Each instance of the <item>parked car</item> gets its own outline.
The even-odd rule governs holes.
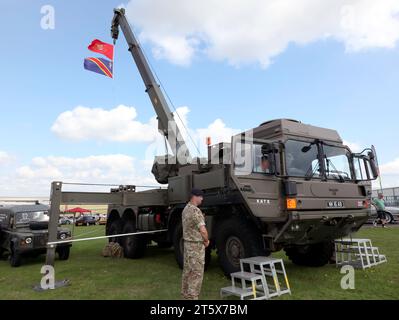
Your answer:
[[[41,204],[23,205],[0,206],[0,257],[7,251],[9,254],[9,260],[12,267],[17,267],[21,265],[23,256],[31,255],[35,256],[46,253],[48,238],[48,227],[49,217],[48,213],[49,207]],[[68,260],[71,244],[67,244],[58,244],[56,250],[60,260]],[[64,240],[72,236],[69,229],[58,228],[58,239]]]
[[[62,225],[68,225],[73,224],[73,218],[65,217],[61,217],[59,220],[59,224]]]
[[[78,226],[86,226],[95,225],[96,223],[96,218],[94,216],[88,215],[83,215],[76,219],[75,225]]]
[[[106,225],[107,221],[107,216],[105,215],[101,215],[98,221],[98,224],[101,225]]]
[[[399,220],[398,218],[399,214],[399,208],[397,207],[388,207],[384,208],[386,209],[385,211],[387,223],[394,223]],[[374,206],[371,206],[371,216],[368,222],[372,223],[377,217],[377,212]]]

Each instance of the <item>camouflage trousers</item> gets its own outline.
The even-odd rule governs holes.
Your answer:
[[[205,247],[203,242],[190,242],[184,241],[184,263],[182,279],[182,285],[181,294],[183,299],[190,300],[197,300],[200,294],[203,278],[205,259]]]

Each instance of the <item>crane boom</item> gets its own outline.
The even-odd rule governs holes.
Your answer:
[[[152,104],[157,115],[159,131],[166,137],[174,154],[179,160],[183,158],[187,161],[191,157],[187,146],[174,119],[173,114],[170,109],[164,95],[151,70],[147,60],[129,24],[125,15],[125,11],[123,8],[114,9],[114,16],[112,21],[111,34],[115,44],[118,37],[120,27],[128,44],[129,48],[146,88],[146,91],[150,98]]]

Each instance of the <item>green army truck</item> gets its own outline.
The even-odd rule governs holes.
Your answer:
[[[140,73],[157,116],[160,131],[168,142],[173,154],[156,158],[152,171],[157,181],[168,186],[139,192],[130,184],[110,191],[121,195],[121,202],[109,204],[106,235],[168,229],[160,233],[134,235],[110,239],[121,243],[126,258],[139,258],[143,256],[150,241],[156,241],[161,248],[173,246],[178,264],[182,267],[183,257],[181,213],[189,197],[190,191],[193,187],[202,189],[205,194],[202,209],[206,216],[207,227],[210,234],[211,244],[207,252],[208,262],[211,250],[216,249],[220,264],[226,275],[239,270],[240,258],[269,254],[283,249],[291,260],[297,265],[320,266],[327,264],[333,253],[333,240],[356,232],[368,219],[370,208],[371,181],[379,176],[374,149],[368,148],[359,153],[352,152],[335,130],[318,127],[287,119],[281,119],[265,122],[253,129],[234,136],[228,143],[208,145],[208,158],[192,158],[167,102],[128,23],[123,9],[115,9],[111,32],[115,42],[121,29],[127,41],[128,46]]]
[[[9,253],[9,259],[11,267],[17,267],[21,265],[23,257],[30,256],[37,256],[46,253],[47,248],[48,236],[49,206],[37,203],[37,204],[0,205],[0,258],[5,253]],[[60,260],[68,260],[71,244],[69,243],[56,246]],[[58,228],[58,239],[63,240],[71,237],[70,229]]]

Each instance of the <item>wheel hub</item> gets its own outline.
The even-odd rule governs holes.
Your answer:
[[[244,257],[244,247],[242,242],[238,237],[232,236],[227,239],[226,244],[226,255],[230,263],[235,266],[238,266],[240,262],[240,259]]]

